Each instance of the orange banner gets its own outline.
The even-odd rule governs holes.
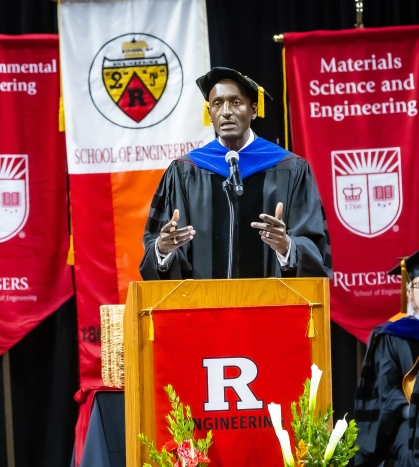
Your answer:
[[[142,171],[108,174],[70,175],[70,185],[72,204],[72,217],[74,241],[78,318],[81,386],[86,387],[99,386],[103,384],[101,378],[100,323],[99,307],[103,304],[112,304],[125,303],[129,281],[142,280],[138,269],[143,253],[142,238],[151,200],[163,171],[155,171]]]

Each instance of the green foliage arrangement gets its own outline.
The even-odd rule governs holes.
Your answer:
[[[333,412],[330,405],[323,416],[320,411],[315,415],[317,393],[322,373],[314,363],[312,369],[312,378],[305,381],[303,394],[300,396],[298,404],[294,402],[290,405],[293,418],[291,425],[296,443],[294,456],[288,431],[282,428],[281,404],[270,403],[268,407],[276,434],[280,441],[285,467],[306,467],[345,467],[358,449],[356,442],[358,428],[354,420],[347,422],[345,418],[338,420],[332,432],[330,428],[330,421]]]
[[[160,452],[155,446],[154,441],[149,442],[145,435],[139,433],[139,438],[147,448],[150,460],[156,463],[160,467],[203,467],[211,461],[207,456],[208,450],[212,443],[212,430],[208,432],[206,438],[196,440],[194,434],[194,424],[190,407],[183,405],[170,383],[164,390],[168,395],[172,408],[171,412],[166,416],[169,426],[168,431],[172,434],[173,439],[165,443]],[[149,464],[144,462],[143,467],[153,467]]]
[[[291,403],[291,410],[293,417],[291,424],[295,438],[298,442],[298,447],[296,447],[297,467],[323,467],[327,466],[340,467],[344,467],[355,454],[359,447],[355,444],[358,429],[354,420],[350,420],[345,430],[343,435],[337,443],[330,458],[328,458],[327,447],[331,438],[330,423],[329,421],[333,412],[330,405],[323,416],[320,411],[317,416],[310,414],[309,407],[310,381],[308,378],[304,384],[304,391],[299,400],[298,407],[296,402]]]

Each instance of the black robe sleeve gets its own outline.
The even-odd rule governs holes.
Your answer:
[[[179,209],[180,213],[180,218],[178,224],[179,228],[188,225],[187,218],[187,203],[183,185],[182,185],[180,176],[177,172],[177,163],[172,163],[164,174],[159,184],[152,201],[143,239],[145,253],[140,266],[140,272],[144,280],[173,280],[185,278],[189,278],[192,270],[192,266],[188,261],[187,256],[188,244],[176,250],[173,254],[170,265],[167,271],[160,271],[158,267],[155,251],[155,243],[163,226],[169,222],[175,209]]]
[[[312,172],[308,163],[300,158],[292,189],[287,215],[284,220],[287,226],[287,231],[295,246],[291,251],[289,262],[289,269],[295,269],[295,277],[327,277],[332,278],[332,264],[330,250],[330,241],[325,214]]]
[[[417,374],[415,383],[413,389],[410,402],[409,419],[409,439],[408,444],[410,454],[411,452],[412,462],[412,466],[419,467],[419,374]]]

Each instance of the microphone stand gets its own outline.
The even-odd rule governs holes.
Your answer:
[[[232,279],[232,272],[234,241],[234,233],[235,215],[232,202],[230,196],[230,189],[234,188],[229,178],[228,177],[223,183],[223,189],[226,194],[229,206],[230,219],[229,230],[229,243],[228,262],[227,279]]]

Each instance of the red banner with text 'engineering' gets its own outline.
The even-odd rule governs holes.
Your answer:
[[[417,155],[419,134],[418,119],[419,27],[402,27],[286,34],[284,39],[293,146],[294,152],[306,158],[313,168],[326,211],[331,239],[334,275],[331,287],[331,312],[333,320],[364,342],[372,328],[398,312],[400,305],[400,277],[387,276],[387,271],[397,264],[397,257],[410,255],[419,248],[417,236],[419,213],[417,206],[419,162]]]
[[[71,269],[66,263],[69,244],[65,147],[64,135],[58,131],[59,84],[58,39],[57,35],[32,35],[10,36],[0,35],[0,271],[0,355],[8,350],[44,319],[62,305],[73,293]]]
[[[196,438],[204,438],[209,430],[213,430],[213,444],[207,452],[213,466],[224,467],[231,466],[240,467],[253,466],[276,467],[282,465],[282,456],[278,440],[272,427],[267,405],[272,402],[281,404],[284,426],[292,437],[290,403],[298,400],[303,391],[303,383],[310,377],[312,364],[311,339],[306,336],[307,325],[311,308],[307,305],[285,305],[256,307],[165,310],[157,309],[153,311],[155,338],[153,345],[156,430],[156,446],[160,449],[171,437],[164,419],[171,409],[164,387],[171,383],[183,403],[190,406],[195,424]]]

